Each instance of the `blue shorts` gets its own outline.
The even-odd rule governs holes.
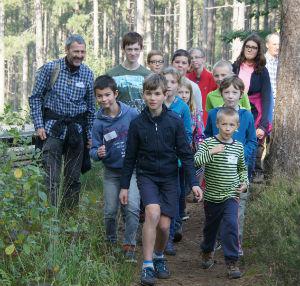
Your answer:
[[[178,200],[178,177],[171,178],[167,180],[161,181],[157,180],[157,181],[151,178],[139,175],[137,178],[137,184],[139,189],[142,202],[145,207],[150,204],[156,204],[160,205],[161,213],[162,214],[171,218],[176,216]]]

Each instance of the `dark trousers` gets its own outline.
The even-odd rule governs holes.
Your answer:
[[[204,204],[205,217],[206,219],[204,228],[203,232],[204,236],[204,239],[201,245],[201,250],[205,253],[213,252],[215,244],[217,233],[220,226],[220,234],[222,246],[226,263],[233,261],[237,261],[238,259],[239,240],[238,239],[238,211],[239,203],[237,199],[231,198],[221,203],[213,203],[205,201]],[[222,220],[222,224],[220,224]]]
[[[64,146],[64,141],[53,137],[48,137],[43,147],[42,155],[43,165],[46,175],[45,179],[51,204],[55,206],[60,206],[63,208],[73,208],[78,206],[81,183],[80,182],[81,167],[82,165],[84,145],[82,137],[79,143],[75,148],[71,148],[68,146]],[[59,187],[62,164],[64,162],[63,175],[63,188]]]

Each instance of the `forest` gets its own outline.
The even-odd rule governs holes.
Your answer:
[[[113,1],[102,0],[0,0],[0,112],[4,110],[5,104],[11,106],[13,110],[28,109],[27,104],[34,80],[36,70],[47,61],[64,55],[64,41],[69,33],[78,33],[84,36],[88,49],[86,62],[97,76],[122,61],[122,51],[120,47],[120,40],[127,31],[136,31],[144,36],[144,47],[143,60],[151,49],[158,49],[163,51],[167,62],[174,51],[178,48],[202,47],[206,52],[208,69],[220,58],[231,60],[240,50],[240,41],[252,31],[258,31],[263,37],[270,32],[279,31],[280,23],[279,0],[248,0],[244,1],[230,0],[120,0]]]

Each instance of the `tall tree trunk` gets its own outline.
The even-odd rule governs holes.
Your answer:
[[[107,12],[105,11],[103,11],[103,33],[102,35],[103,39],[102,37],[103,45],[103,50],[102,54],[108,47],[107,42]]]
[[[190,21],[189,22],[188,37],[187,46],[189,50],[194,44],[194,0],[191,0],[190,3],[189,17]]]
[[[178,48],[185,49],[187,48],[187,11],[186,7],[187,5],[186,0],[179,0],[179,27],[178,44]]]
[[[172,16],[171,17],[171,21],[170,25],[171,27],[170,32],[171,36],[170,43],[170,54],[172,55],[174,53],[175,47],[175,28],[176,20],[174,3],[175,2],[171,1],[171,9],[170,11]]]
[[[0,0],[0,112],[1,114],[4,110],[5,96],[5,66],[4,61],[5,63],[4,43],[4,5],[3,0]]]
[[[265,11],[264,18],[264,30],[267,31],[269,30],[269,0],[265,0],[264,3],[265,1],[265,9],[264,13]]]
[[[147,1],[145,17],[146,25],[145,35],[144,39],[145,49],[146,53],[148,54],[152,48],[152,36],[153,36],[151,32],[153,17],[151,19],[151,9],[152,1]]]
[[[206,52],[208,47],[207,44],[207,36],[208,14],[208,9],[207,11],[208,5],[208,0],[203,0],[203,8],[202,23],[201,32],[202,30],[201,45],[202,47]]]
[[[136,32],[143,36],[144,36],[144,0],[136,0],[136,15],[135,20]],[[144,55],[144,50],[142,50],[139,61],[142,63],[143,63]]]
[[[98,0],[93,0],[93,49],[94,57],[97,58],[99,51],[99,25],[98,18],[99,20],[98,4]]]
[[[214,32],[215,12],[217,10],[213,9],[209,9],[207,13],[207,47],[206,58],[207,62],[209,65],[213,65],[213,58],[214,48],[214,44],[213,42],[215,37]],[[210,8],[215,6],[215,1],[213,0],[208,0],[207,6]]]
[[[232,30],[236,31],[237,30],[244,30],[245,26],[245,2],[240,2],[236,0],[234,0],[233,7],[233,9]],[[235,61],[240,53],[242,45],[242,41],[238,38],[237,38],[233,40],[232,45],[232,61]]]
[[[256,31],[259,31],[260,25],[260,0],[256,0],[256,7],[257,5],[256,10],[257,8],[256,15]]]
[[[170,19],[171,7],[171,3],[169,0],[168,3],[166,7],[165,8],[165,13],[164,30],[164,35],[163,40],[164,38],[163,45],[165,62],[168,62],[169,60],[169,56],[170,52],[169,47],[170,49]]]
[[[35,0],[35,9],[36,29],[36,67],[38,68],[42,66],[44,62],[43,45],[43,31],[42,26],[43,28],[42,21],[42,7],[41,0]]]
[[[29,63],[28,52],[28,46],[26,45],[24,49],[23,55],[22,68],[22,109],[23,111],[27,111],[28,109],[28,76],[29,72],[28,67]]]
[[[46,10],[42,13],[44,13],[44,25],[43,29],[44,27],[43,36],[43,54],[46,60],[47,57],[48,49],[48,19],[49,15],[48,17],[49,12]]]
[[[300,78],[299,80],[300,68],[299,62],[300,56],[300,23],[299,19],[300,9],[300,0],[282,0],[282,16],[281,43],[279,60],[278,79],[275,109],[274,128],[271,135],[270,155],[271,171],[275,172],[277,170],[284,172],[289,176],[295,175],[300,176],[300,115],[299,111],[300,101]]]

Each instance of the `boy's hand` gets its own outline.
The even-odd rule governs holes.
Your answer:
[[[209,151],[211,155],[217,154],[223,152],[224,152],[225,148],[225,145],[223,144],[218,144],[218,145],[209,150]]]
[[[121,189],[119,196],[120,202],[122,205],[126,205],[128,202],[128,189]]]
[[[194,195],[197,201],[200,202],[202,200],[203,196],[203,192],[199,186],[193,186],[192,189]]]
[[[258,139],[262,139],[265,135],[265,131],[259,128],[257,128],[256,131],[256,135]]]
[[[106,152],[105,145],[101,145],[98,149],[97,152],[97,156],[98,154],[99,158],[104,158],[106,156]]]
[[[235,190],[239,193],[245,193],[247,190],[247,185],[244,183],[243,183]]]

